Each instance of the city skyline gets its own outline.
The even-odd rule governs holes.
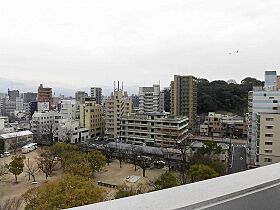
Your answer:
[[[210,80],[221,79],[225,80],[234,79],[238,82],[247,76],[262,78],[264,70],[277,70],[279,63],[278,59],[279,31],[276,26],[280,15],[277,10],[280,3],[274,0],[268,1],[243,1],[225,2],[216,0],[211,2],[195,1],[178,1],[170,3],[166,1],[143,1],[139,4],[124,0],[116,2],[110,0],[103,2],[85,1],[81,4],[74,1],[62,1],[58,2],[50,1],[43,3],[32,1],[26,2],[5,2],[0,11],[0,23],[2,28],[0,38],[0,61],[1,77],[16,81],[34,81],[38,84],[43,83],[53,87],[55,83],[61,87],[77,89],[81,87],[100,86],[111,86],[113,80],[122,80],[128,87],[136,84],[140,86],[153,84],[160,80],[163,86],[168,86],[174,74],[185,75],[193,75],[199,78],[206,78]]]

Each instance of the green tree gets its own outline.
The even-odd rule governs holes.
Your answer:
[[[201,164],[195,164],[191,166],[188,172],[189,172],[189,176],[191,177],[191,182],[201,181],[204,180],[212,178],[219,176],[219,174],[212,168],[207,165]]]
[[[71,153],[79,150],[79,149],[76,145],[61,143],[57,143],[49,148],[50,152],[56,157],[58,157],[61,162],[62,167],[64,164],[64,160],[68,157],[64,157],[71,155]]]
[[[93,179],[75,175],[66,175],[61,179],[49,182],[48,182],[37,188],[34,188],[26,192],[23,196],[26,205],[25,209],[59,209],[63,209],[90,204],[102,201],[104,200],[104,191],[98,187],[96,185]]]
[[[74,175],[78,175],[87,177],[91,177],[92,175],[92,173],[90,165],[87,158],[87,154],[84,153],[79,151],[74,151],[70,152],[65,152],[64,155],[64,163],[63,168],[65,173],[68,173]]]
[[[159,190],[168,188],[173,187],[178,185],[176,177],[171,173],[169,172],[167,172],[163,174],[155,181],[155,190]]]
[[[94,176],[94,173],[101,170],[105,165],[106,163],[106,158],[101,152],[97,151],[92,151],[88,153],[88,160],[90,167],[92,171],[92,176]]]
[[[20,175],[23,171],[24,166],[24,162],[25,156],[23,155],[17,155],[12,157],[12,161],[8,164],[5,166],[8,168],[9,172],[13,174],[15,177],[15,183],[17,183],[17,179],[18,175]]]

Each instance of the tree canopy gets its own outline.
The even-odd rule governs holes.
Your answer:
[[[61,179],[46,183],[39,187],[29,190],[23,195],[26,205],[26,209],[62,209],[85,205],[94,203],[99,202],[104,200],[104,191],[98,187],[96,185],[93,179],[88,178],[76,175],[71,175],[67,174]]]
[[[220,80],[210,82],[206,79],[198,79],[197,88],[198,115],[199,114],[207,113],[213,111],[222,111],[231,112],[239,115],[243,115],[247,112],[248,102],[248,92],[252,90],[254,86],[263,86],[264,84],[263,82],[251,77],[247,77],[241,81],[241,84],[228,84],[227,82]]]
[[[177,184],[178,184],[175,176],[169,172],[167,172],[163,174],[155,181],[155,190],[160,190],[172,187],[177,186]]]
[[[21,174],[23,171],[24,166],[24,162],[25,156],[23,155],[17,155],[12,157],[12,161],[8,164],[7,165],[6,167],[8,168],[9,172],[13,174],[15,177],[15,181],[17,184],[17,176]]]
[[[219,176],[219,175],[214,169],[207,165],[201,164],[195,164],[190,167],[189,172],[188,170],[192,182],[200,181],[212,178]]]

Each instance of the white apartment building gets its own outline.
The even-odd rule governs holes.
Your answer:
[[[61,100],[59,107],[59,112],[61,115],[63,119],[67,119],[71,121],[72,120],[79,119],[80,112],[79,107],[80,109],[80,105],[78,101],[74,100]]]
[[[57,122],[53,124],[52,128],[53,138],[54,142],[60,142],[73,143],[77,143],[86,140],[90,138],[89,131],[88,129],[84,128],[80,128],[79,121],[70,120],[66,119],[59,119],[61,120],[57,120]]]
[[[258,165],[263,166],[271,164],[280,162],[280,112],[272,114],[270,113],[259,113],[258,116],[258,124],[259,130],[258,128],[257,143],[257,155],[256,157]]]
[[[121,118],[120,123],[120,138],[122,142],[126,142],[132,144],[152,146],[161,147],[173,147],[177,141],[183,140],[186,138],[188,130],[188,117],[179,117],[169,116],[165,114],[155,113],[151,113],[149,114],[132,114],[128,116]]]
[[[34,112],[31,122],[31,131],[35,134],[42,135],[46,134],[50,134],[52,131],[52,127],[54,123],[58,123],[58,120],[62,118],[60,114],[58,112],[52,111],[48,111],[50,112]]]
[[[249,111],[248,118],[248,152],[247,150],[248,158],[248,164],[251,166],[259,165],[259,159],[257,159],[257,135],[259,131],[258,124],[258,113],[278,113],[278,108],[280,104],[280,93],[277,89],[278,84],[273,81],[277,80],[277,76],[277,75],[266,71],[265,86],[264,88],[258,87],[254,88],[252,92],[251,90],[248,95],[248,113]],[[272,76],[275,78],[273,80]]]
[[[139,87],[139,113],[145,113],[160,112],[160,85],[153,85],[153,87]]]
[[[129,98],[124,96],[124,94],[123,90],[119,88],[119,84],[118,87],[114,89],[113,95],[108,99],[105,102],[105,110],[104,108],[105,116],[105,134],[110,138],[115,138],[119,137],[120,133],[119,134],[120,118],[128,115],[133,112],[132,111],[132,102]]]

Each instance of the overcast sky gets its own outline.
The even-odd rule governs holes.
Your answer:
[[[210,80],[221,79],[234,79],[238,81],[247,76],[263,79],[265,69],[278,69],[280,60],[280,11],[280,0],[203,0],[143,0],[139,1],[127,0],[50,0],[46,1],[38,0],[10,0],[1,2],[0,9],[0,77],[21,81],[45,82],[49,85],[58,84],[62,86],[74,88],[91,86],[110,85],[116,80],[123,80],[126,85],[152,85],[160,80],[163,86],[167,86],[172,79],[174,74],[189,75],[206,78]]]

